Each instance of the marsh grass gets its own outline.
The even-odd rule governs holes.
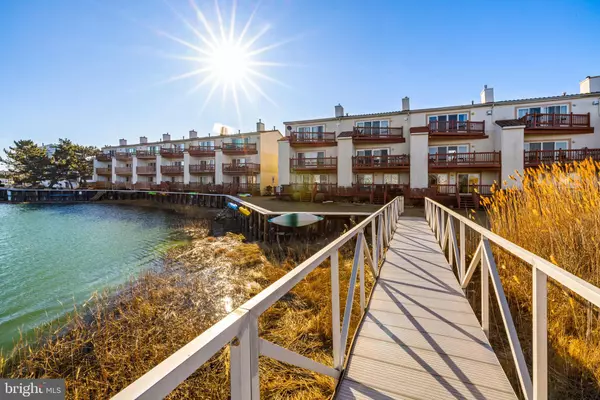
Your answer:
[[[244,236],[232,234],[217,238],[208,236],[206,226],[194,225],[183,230],[190,241],[169,249],[163,269],[145,272],[112,294],[106,293],[97,294],[85,304],[76,308],[63,320],[50,323],[37,329],[32,340],[21,338],[11,353],[0,358],[0,376],[14,378],[62,378],[66,380],[68,399],[104,399],[114,395],[222,318],[228,311],[225,299],[233,309],[274,282],[325,244],[297,244],[283,248],[244,243]],[[328,260],[311,273],[290,292],[265,312],[259,320],[259,332],[261,337],[322,363],[332,366],[330,273]],[[259,362],[262,397],[269,399],[322,399],[331,396],[335,387],[331,378],[262,357]],[[180,399],[227,399],[229,395],[229,351],[227,347],[220,351],[178,387],[169,397]],[[340,251],[340,302],[343,311],[350,276],[354,242],[350,241]],[[359,323],[358,296],[355,296],[351,335]],[[367,286],[368,294],[374,282],[368,276]]]
[[[523,175],[515,176],[522,184],[522,190],[516,189],[499,190],[482,202],[487,210],[491,230],[500,235],[596,286],[600,286],[600,189],[599,178],[600,164],[590,160],[579,163],[546,166],[526,171]],[[548,297],[549,384],[551,398],[600,399],[600,330],[598,309],[585,300],[549,278]],[[524,352],[530,366],[532,353],[532,267],[494,246],[494,255]],[[494,311],[497,330],[494,346],[504,365],[513,364],[498,310]],[[517,381],[513,374],[513,383]]]

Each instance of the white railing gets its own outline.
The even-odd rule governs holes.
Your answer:
[[[364,265],[366,260],[374,277],[378,276],[381,263],[385,257],[385,250],[396,228],[398,218],[404,209],[404,198],[397,197],[318,252],[194,339],[112,398],[118,400],[163,398],[225,346],[230,345],[230,363],[231,399],[260,399],[258,359],[261,355],[332,377],[337,380],[341,376],[349,334],[352,307],[357,279],[359,283],[361,318],[366,305]],[[258,317],[291,290],[306,276],[329,257],[331,266],[331,285],[333,366],[322,364],[263,339],[258,336]],[[342,323],[340,323],[339,271],[338,258],[339,248],[356,237],[356,243],[349,287]],[[371,251],[365,237],[365,232],[370,226],[372,239]]]
[[[466,289],[476,268],[481,265],[481,322],[483,331],[489,336],[489,284],[490,276],[497,300],[524,396],[529,400],[547,399],[548,374],[547,359],[547,277],[549,277],[600,308],[600,289],[561,268],[490,231],[465,217],[426,197],[425,202],[426,219],[435,234],[443,251],[448,250],[448,262],[457,267],[457,272],[462,289]],[[530,375],[517,334],[497,268],[490,243],[494,244],[532,266],[533,278],[532,292],[533,304],[533,381]],[[465,226],[482,235],[468,269],[466,265],[466,253]],[[455,228],[455,221],[459,221],[459,233],[458,244]]]

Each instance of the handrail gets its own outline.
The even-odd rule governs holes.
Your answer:
[[[342,375],[356,281],[359,280],[361,318],[366,304],[364,270],[365,258],[376,280],[380,263],[385,258],[385,246],[389,244],[399,216],[403,212],[404,204],[402,197],[397,197],[350,230],[329,244],[228,315],[113,397],[114,400],[146,399],[163,398],[228,343],[230,347],[230,365],[231,399],[260,399],[258,359],[260,355],[269,357],[339,379]],[[317,362],[260,338],[258,334],[258,317],[291,290],[306,276],[329,257],[331,264],[332,335],[333,343],[333,367]],[[339,265],[338,250],[356,236],[356,243],[351,277],[343,320],[341,320],[339,298]],[[372,231],[371,253],[363,232],[370,227]]]
[[[547,278],[549,277],[600,308],[600,289],[586,281],[496,234],[463,216],[426,197],[425,202],[426,219],[444,251],[448,248],[448,261],[452,266],[454,261],[457,268],[459,280],[463,289],[467,287],[476,268],[481,265],[482,314],[481,318],[483,331],[488,335],[489,331],[489,301],[488,290],[490,276],[496,293],[497,300],[508,337],[523,393],[527,399],[547,399],[547,391]],[[492,252],[490,242],[492,242],[533,267],[533,383],[524,357]],[[481,239],[470,265],[466,267],[465,227],[468,227],[481,235]],[[452,218],[459,222],[459,243],[457,243],[454,225]]]

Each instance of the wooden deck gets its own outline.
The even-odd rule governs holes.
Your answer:
[[[387,254],[386,259],[352,349],[345,374],[336,394],[336,399],[516,399],[516,396],[460,286],[425,220],[421,218],[401,218]]]

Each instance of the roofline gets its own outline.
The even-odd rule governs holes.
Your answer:
[[[591,97],[600,97],[600,92],[594,92],[590,93],[565,95],[546,97],[498,101],[487,103],[479,103],[463,105],[436,107],[430,108],[414,109],[403,111],[393,111],[376,113],[347,115],[340,117],[332,117],[282,122],[284,125],[301,124],[324,122],[339,120],[357,119],[362,117],[367,118],[387,116],[408,115],[414,113],[422,113],[442,111],[471,108],[476,108],[491,107],[503,105],[534,103],[538,103],[542,101],[556,101],[566,99],[571,99]]]

